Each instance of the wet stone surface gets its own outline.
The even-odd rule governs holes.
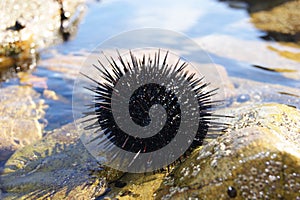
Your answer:
[[[23,71],[34,68],[36,64],[38,52],[42,49],[51,45],[68,39],[76,30],[79,21],[83,13],[85,0],[75,0],[77,1],[61,0],[54,1],[48,0],[43,2],[36,0],[25,1],[19,0],[3,0],[0,5],[2,12],[0,14],[1,21],[0,30],[0,80],[5,80],[10,77],[14,76],[14,72]],[[11,66],[14,69],[8,70]]]
[[[192,155],[182,164],[175,168],[173,172],[166,177],[167,184],[163,183],[157,191],[157,199],[178,199],[191,197],[207,199],[229,199],[235,196],[240,199],[278,199],[282,198],[291,199],[296,199],[300,197],[300,176],[299,172],[300,162],[300,152],[299,145],[300,139],[299,132],[300,126],[299,122],[300,112],[290,107],[278,104],[266,104],[250,108],[242,108],[235,110],[238,120],[232,130],[202,148],[194,151]],[[287,117],[289,120],[292,123],[287,123]],[[276,124],[271,120],[275,118]],[[254,116],[252,113],[258,113]],[[293,129],[288,131],[284,129]]]
[[[231,7],[238,8],[247,9],[252,19],[251,20],[257,28],[267,32],[267,34],[261,38],[268,40],[273,40],[289,42],[295,42],[299,44],[300,40],[300,34],[299,21],[300,13],[299,15],[300,1],[298,0],[278,0],[270,1],[248,0],[222,0],[227,2]]]
[[[127,174],[118,180],[127,184],[121,188],[111,186],[112,191],[106,195],[108,199],[186,199],[190,198],[195,199],[278,199],[282,198],[287,199],[296,199],[300,197],[300,176],[299,172],[300,162],[300,137],[299,133],[300,127],[300,111],[292,107],[280,104],[261,104],[257,105],[244,103],[244,104],[233,105],[230,109],[231,113],[235,117],[231,122],[233,125],[229,131],[222,136],[212,139],[207,139],[209,143],[193,151],[191,155],[162,172],[157,172],[154,174]]]
[[[14,151],[27,145],[33,143],[42,138],[42,133],[46,122],[44,118],[46,106],[43,100],[38,97],[41,96],[30,87],[26,86],[11,86],[9,87],[0,89],[0,114],[0,128],[1,132],[0,141],[0,161],[6,160]]]
[[[280,85],[276,84],[265,84],[263,83],[240,78],[230,77],[230,79],[234,85],[235,95],[227,100],[234,105],[231,106],[258,104],[270,102],[274,102],[283,104],[300,109],[299,89]]]
[[[103,195],[107,190],[107,183],[119,177],[122,173],[100,166],[96,160],[90,155],[83,145],[78,137],[78,132],[74,124],[68,124],[59,129],[47,133],[47,136],[33,145],[29,145],[18,151],[6,162],[4,170],[1,176],[0,188],[5,192],[3,193],[4,199],[13,199],[17,198],[30,199],[42,199],[50,197],[54,199],[72,198],[77,199],[90,199]]]
[[[271,199],[283,197],[293,198],[298,196],[299,176],[298,172],[299,164],[300,128],[299,124],[300,118],[299,110],[295,109],[299,106],[298,89],[262,83],[232,77],[228,80],[234,84],[227,108],[223,108],[219,111],[236,117],[231,120],[231,131],[217,138],[218,134],[208,135],[204,146],[197,149],[187,158],[170,167],[169,172],[165,171],[152,174],[126,174],[100,166],[87,151],[78,138],[79,134],[72,123],[50,132],[45,132],[46,136],[40,141],[19,150],[7,161],[1,180],[0,187],[6,200],[21,197],[31,199],[50,197],[57,198],[78,198],[87,199],[101,196],[109,198],[130,199],[172,199],[190,197],[204,197],[217,199],[242,198],[246,197]],[[265,102],[281,102],[289,105],[269,103]],[[285,188],[295,188],[289,191]]]
[[[256,27],[263,30],[268,32],[270,37],[280,41],[296,42],[300,45],[300,24],[299,19],[300,15],[299,11],[300,7],[300,0],[294,1],[287,1],[280,4],[269,9],[259,11],[251,14],[252,20]]]

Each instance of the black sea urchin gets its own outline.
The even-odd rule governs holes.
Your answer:
[[[90,141],[98,140],[98,145],[102,145],[102,149],[119,149],[114,154],[119,154],[120,150],[133,153],[134,155],[133,160],[142,154],[147,154],[150,160],[154,158],[149,153],[156,152],[165,147],[170,146],[163,154],[167,153],[169,157],[175,157],[186,152],[187,148],[194,148],[202,145],[204,139],[209,129],[220,131],[225,128],[225,124],[213,121],[220,116],[213,114],[213,110],[220,102],[210,100],[212,96],[216,93],[217,89],[208,91],[206,90],[209,83],[203,83],[203,78],[197,78],[195,73],[191,73],[186,70],[188,64],[179,59],[173,66],[167,63],[168,51],[161,61],[160,54],[160,49],[154,55],[146,57],[145,53],[140,60],[130,51],[130,63],[118,53],[118,59],[106,58],[109,67],[99,61],[99,66],[94,65],[100,75],[100,80],[84,75],[97,84],[88,88],[94,95],[93,103],[88,106],[94,110],[85,112],[85,116],[95,116],[85,121],[86,122],[94,121],[85,127],[86,130],[93,129],[99,135]],[[112,156],[113,160],[118,156]],[[181,137],[177,137],[180,132]],[[178,153],[173,153],[174,149]],[[123,158],[119,162],[124,162]]]

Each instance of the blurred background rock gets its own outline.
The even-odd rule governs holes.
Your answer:
[[[85,0],[50,0],[45,1],[33,0],[29,1],[15,0],[3,0],[0,4],[1,10],[0,17],[1,21],[0,28],[0,79],[4,80],[16,74],[12,72],[17,72],[32,69],[36,66],[39,50],[62,41],[68,40],[76,32],[78,23],[84,12],[85,6]]]

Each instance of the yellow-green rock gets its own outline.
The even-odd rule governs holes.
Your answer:
[[[0,178],[0,187],[4,192],[4,199],[42,199],[46,198],[61,199],[90,199],[101,195],[107,190],[107,183],[121,176],[122,173],[112,169],[101,167],[95,159],[89,153],[79,139],[79,134],[74,124],[71,123],[53,131],[37,143],[29,145],[13,154],[6,164],[3,173]]]
[[[201,199],[228,199],[232,198],[241,199],[295,199],[300,198],[300,175],[299,171],[300,167],[300,112],[293,108],[284,105],[276,104],[266,104],[261,106],[246,107],[235,109],[231,112],[236,116],[232,130],[208,144],[202,148],[195,150],[191,156],[174,170],[167,178],[169,184],[164,183],[157,191],[157,199],[186,199],[190,197]]]
[[[299,11],[300,7],[300,1],[298,0],[294,0],[296,1],[289,1],[272,8],[273,9],[267,10],[263,10],[253,13],[252,14],[252,20],[257,27],[263,30],[273,32],[277,32],[279,33],[295,35],[295,34],[300,33],[300,23],[299,21],[300,15]]]

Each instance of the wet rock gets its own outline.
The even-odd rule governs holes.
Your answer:
[[[114,185],[111,186],[111,192],[107,194],[107,197],[114,199],[153,199],[155,196],[155,192],[163,182],[165,175],[165,173],[159,173],[151,174],[153,173],[141,174],[134,174],[126,173],[119,181],[126,182],[126,186],[119,188]]]
[[[239,78],[231,77],[230,79],[235,86],[235,90],[236,96],[232,97],[230,101],[232,102],[233,106],[246,106],[270,102],[274,102],[287,105],[295,108],[300,109],[300,101],[299,97],[300,91],[299,89],[280,85],[276,84],[267,84],[250,80],[243,79]]]
[[[228,199],[232,198],[243,199],[278,199],[282,198],[287,199],[296,199],[300,197],[300,174],[298,169],[300,168],[300,136],[299,132],[300,128],[300,114],[299,110],[280,104],[266,104],[257,106],[242,107],[231,112],[236,116],[231,131],[218,138],[202,148],[195,150],[189,158],[175,169],[172,173],[165,178],[165,181],[157,191],[157,199],[182,199],[190,197],[209,199]]]
[[[15,150],[25,146],[34,142],[42,138],[42,134],[43,130],[45,124],[43,123],[45,112],[44,110],[46,107],[43,100],[39,99],[40,95],[36,92],[30,87],[24,86],[12,86],[0,89],[0,128],[1,132],[0,139],[0,161],[6,160]]]
[[[187,199],[191,198],[206,199],[255,199],[296,199],[300,197],[300,176],[299,172],[300,162],[300,111],[294,108],[280,104],[263,104],[259,105],[247,104],[243,104],[243,106],[233,106],[230,112],[235,118],[231,121],[233,125],[229,132],[218,138],[213,140],[208,144],[193,151],[189,157],[181,162],[177,163],[171,173],[166,172],[151,174],[127,174],[119,180],[128,183],[123,189],[112,187],[112,191],[107,195],[111,198],[124,199]],[[230,110],[224,110],[227,114]]]
[[[65,198],[72,199],[91,199],[104,194],[107,190],[107,183],[116,179],[122,175],[122,173],[105,167],[102,168],[94,158],[88,152],[79,138],[78,132],[74,124],[72,123],[50,132],[40,141],[34,144],[29,145],[13,154],[6,164],[2,175],[1,176],[0,188],[6,191],[4,199],[22,198],[27,199],[43,199],[49,197],[56,199],[61,199]]]
[[[25,41],[17,40],[13,42],[4,42],[1,33],[1,29],[0,32],[0,81],[3,81],[9,79],[7,78],[15,77],[17,72],[31,70],[35,67],[36,61],[37,59],[35,49],[34,51],[35,46],[32,41],[32,38],[29,38],[29,39]]]
[[[247,182],[246,185],[239,184],[239,180],[246,176],[251,177],[245,169],[251,169],[252,165],[259,169],[260,174],[264,173],[267,167],[264,163],[271,162],[280,162],[285,163],[281,167],[288,166],[287,171],[279,172],[281,169],[277,167],[277,173],[265,175],[273,180],[274,176],[281,176],[280,180],[275,179],[276,185],[272,186],[272,183],[264,184],[263,193],[257,194],[256,198],[263,194],[267,199],[267,192],[272,193],[278,191],[279,196],[272,196],[268,199],[277,199],[280,195],[288,198],[293,196],[297,191],[291,191],[294,194],[280,193],[280,191],[286,190],[289,181],[285,178],[285,175],[293,176],[294,172],[297,178],[299,164],[300,138],[299,132],[300,128],[300,112],[294,107],[300,108],[299,93],[299,89],[278,85],[267,84],[243,79],[230,77],[229,79],[234,85],[232,101],[229,108],[220,109],[219,113],[234,116],[236,117],[229,122],[233,125],[230,133],[216,139],[217,132],[208,134],[204,142],[206,146],[201,147],[193,152],[191,156],[180,164],[179,161],[175,166],[175,170],[168,175],[166,171],[162,173],[150,174],[127,174],[119,180],[128,184],[123,188],[111,187],[112,191],[107,195],[112,198],[125,199],[160,199],[163,197],[167,199],[187,199],[192,196],[205,199],[228,199],[232,198],[241,199],[245,199],[245,196],[252,198],[253,193],[257,191],[261,191],[259,182],[264,181],[261,178],[252,176],[251,180],[255,180],[256,188],[252,187],[253,182]],[[295,185],[299,185],[299,179],[290,181]],[[283,104],[276,104],[272,103],[266,104],[266,102],[279,102]],[[197,160],[200,155],[204,158]],[[279,190],[272,188],[272,187],[279,187]],[[277,157],[273,158],[273,152]],[[298,155],[293,154],[298,151]],[[232,169],[234,165],[236,169]],[[251,171],[255,173],[255,169]],[[254,188],[253,191],[249,189]]]
[[[267,32],[266,36],[262,36],[263,39],[269,40],[273,40],[289,42],[296,42],[300,45],[300,24],[299,20],[300,14],[299,15],[300,4],[300,0],[276,0],[272,1],[248,0],[219,0],[228,2],[229,6],[234,7],[238,7],[233,5],[239,5],[242,3],[246,3],[246,6],[239,6],[239,8],[246,8],[251,16],[252,17],[252,21],[257,28]]]
[[[57,100],[59,100],[59,98],[55,92],[54,91],[45,89],[43,93],[43,96],[48,99]]]
[[[272,37],[280,41],[285,41],[300,42],[300,23],[299,21],[300,15],[299,11],[300,7],[300,0],[290,1],[279,5],[269,10],[264,10],[257,12],[251,14],[252,20],[256,27],[263,30],[268,32],[270,37]]]
[[[76,30],[77,25],[84,9],[84,4],[85,0],[78,0],[74,1],[64,0],[59,0],[55,1],[49,0],[43,2],[36,0],[25,1],[17,0],[14,1],[6,0],[1,3],[3,7],[2,11],[0,15],[1,20],[0,31],[0,69],[6,69],[13,66],[18,71],[22,71],[33,68],[36,64],[37,52],[40,49],[63,40],[68,36],[73,34]],[[0,73],[9,76],[9,72],[5,71]]]

